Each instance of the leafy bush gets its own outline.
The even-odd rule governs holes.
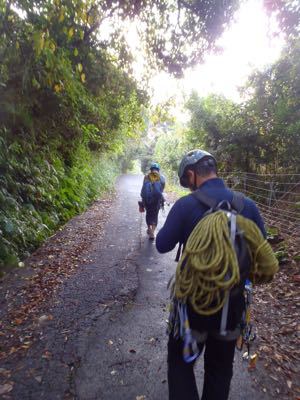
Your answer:
[[[115,178],[119,171],[119,167],[115,157],[93,154],[83,145],[77,147],[73,159],[72,166],[65,166],[61,157],[46,148],[43,153],[35,149],[30,158],[19,145],[8,145],[2,135],[0,158],[1,181],[0,196],[0,268],[14,266],[39,245],[62,224],[79,212],[83,211],[93,200],[108,190],[112,188]],[[33,150],[32,145],[23,143],[27,150]]]

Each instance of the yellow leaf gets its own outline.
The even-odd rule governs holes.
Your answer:
[[[61,85],[57,84],[55,84],[54,86],[54,90],[57,94],[58,93],[61,91]]]
[[[74,56],[77,57],[78,55],[78,50],[76,47],[74,50]]]
[[[84,83],[86,79],[86,76],[83,72],[81,75],[81,81]]]
[[[37,55],[41,55],[40,54],[44,47],[45,41],[44,37],[44,33],[42,32],[35,32],[33,35],[34,49],[37,54]]]
[[[85,39],[84,38],[84,31],[80,30],[82,31],[79,31],[79,35],[81,40]]]
[[[81,17],[84,23],[85,21],[85,24],[88,20],[88,15],[86,11],[87,10],[83,10],[81,14]]]
[[[45,41],[43,36],[41,36],[39,44],[40,44],[40,50],[43,50]]]
[[[20,47],[20,45],[18,41],[16,41],[16,49],[19,49]]]
[[[71,38],[74,34],[74,28],[73,27],[69,29],[68,33],[68,37]]]
[[[78,71],[81,72],[82,72],[83,68],[82,64],[80,63],[78,63],[77,66]]]
[[[88,15],[87,21],[89,25],[92,25],[93,24],[95,19],[94,16],[90,15],[89,17]]]
[[[63,22],[65,17],[64,18],[64,14],[63,11],[62,11],[59,17],[59,22]]]
[[[50,42],[49,47],[52,52],[54,52],[56,48],[55,44],[52,42]]]
[[[40,89],[40,85],[38,81],[34,78],[32,80],[32,84],[34,88],[39,89]]]
[[[13,382],[8,382],[2,385],[0,385],[0,395],[3,395],[12,391],[13,387]]]

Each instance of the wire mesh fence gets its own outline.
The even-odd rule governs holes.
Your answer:
[[[237,172],[222,172],[220,175],[231,189],[241,191],[246,195],[253,199],[258,205],[268,227],[273,227],[278,229],[280,234],[298,244],[300,244],[300,174],[261,174]]]
[[[219,172],[219,176],[226,182],[227,186],[234,190],[240,191],[255,201],[263,216],[266,224],[269,228],[276,228],[279,234],[290,241],[300,246],[300,174],[261,174],[241,172]],[[172,177],[168,177],[170,182],[174,187],[179,187],[178,176],[174,174]]]

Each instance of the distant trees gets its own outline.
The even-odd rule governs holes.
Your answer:
[[[247,85],[243,89],[248,98],[243,104],[238,104],[221,96],[211,95],[203,99],[193,92],[186,104],[191,116],[189,126],[182,132],[180,143],[176,135],[169,133],[158,140],[156,154],[162,164],[167,163],[175,172],[184,150],[201,147],[212,152],[217,158],[220,164],[220,168],[229,171],[239,171],[263,173],[300,173],[299,155],[300,150],[300,41],[295,39],[286,48],[280,60],[262,72],[256,72],[250,78]]]

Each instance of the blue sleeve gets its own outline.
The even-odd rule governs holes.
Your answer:
[[[257,206],[256,205],[253,201],[251,201],[252,211],[252,218],[251,218],[256,224],[258,226],[262,233],[265,238],[267,237],[267,235],[262,217],[261,216]]]
[[[183,222],[182,214],[181,209],[181,204],[178,200],[173,206],[170,211],[164,224],[164,225],[158,233],[156,239],[156,246],[157,250],[161,253],[165,253],[173,250],[177,243],[179,243],[182,236]]]

